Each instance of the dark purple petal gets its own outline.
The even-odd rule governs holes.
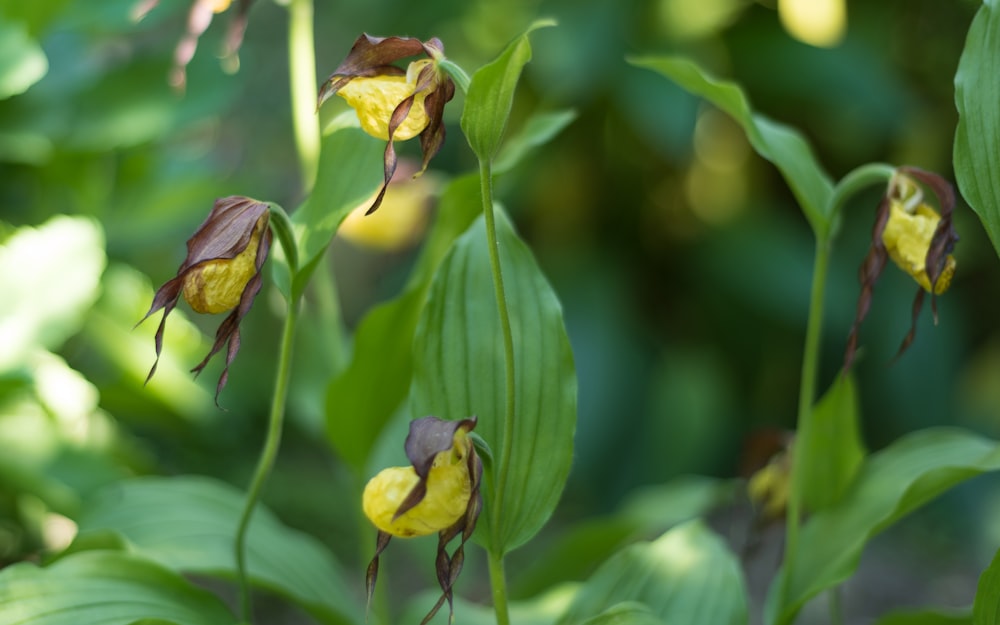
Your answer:
[[[378,531],[376,545],[376,549],[372,559],[369,564],[366,571],[366,614],[369,609],[377,580],[379,565],[379,556],[385,549],[389,543],[392,536],[386,532]]]
[[[885,266],[888,256],[888,252],[882,240],[882,236],[889,218],[891,204],[889,197],[883,197],[877,209],[876,221],[873,227],[871,241],[868,252],[859,271],[859,279],[861,283],[861,293],[858,300],[855,319],[850,331],[845,352],[843,370],[845,374],[850,370],[856,355],[860,326],[870,310],[874,288]]]

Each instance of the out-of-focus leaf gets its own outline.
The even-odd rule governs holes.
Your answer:
[[[0,373],[19,365],[32,350],[39,348],[54,349],[79,330],[84,314],[97,297],[100,277],[106,262],[103,234],[95,221],[79,217],[56,216],[38,228],[22,228],[0,245],[0,329]]]
[[[1000,551],[998,551],[992,562],[980,577],[974,602],[972,616],[972,622],[976,625],[1000,625]]]
[[[74,554],[43,568],[27,563],[14,565],[0,572],[0,622],[39,625],[128,625],[147,619],[177,625],[223,625],[237,621],[217,597],[204,590],[195,587],[178,574],[133,554],[118,552],[95,551]]]
[[[478,176],[466,176],[451,183],[444,193],[438,207],[438,216],[404,293],[391,301],[377,306],[366,315],[357,328],[353,358],[344,372],[333,380],[328,387],[326,409],[328,438],[340,456],[359,472],[363,470],[372,447],[386,423],[407,396],[412,376],[412,354],[413,336],[424,300],[435,271],[454,239],[466,230],[480,210]]]
[[[745,94],[735,83],[716,79],[690,60],[682,57],[665,56],[661,57],[636,57],[629,60],[633,65],[655,71],[669,78],[688,91],[705,98],[734,118],[742,126],[755,150],[779,169],[793,192],[813,230],[818,235],[825,233],[829,225],[830,200],[833,187],[831,181],[814,156],[811,148],[803,136],[792,128],[765,118],[752,110]]]
[[[416,416],[433,415],[452,420],[478,414],[477,433],[489,444],[498,462],[508,462],[509,472],[502,498],[501,527],[491,528],[489,504],[479,521],[480,535],[502,554],[529,540],[551,515],[562,491],[570,467],[576,418],[576,374],[558,300],[537,266],[529,248],[519,238],[502,212],[498,212],[497,233],[514,341],[515,397],[511,458],[500,459],[504,447],[505,369],[499,316],[493,288],[484,220],[480,217],[454,245],[437,272],[417,328],[414,343],[414,381],[411,394],[411,413]],[[499,498],[487,492],[487,500],[494,502]]]
[[[513,601],[509,603],[511,622],[520,625],[553,625],[565,611],[577,592],[578,585],[567,584],[550,589],[543,594],[526,601]],[[455,600],[455,622],[464,625],[496,625],[496,615],[492,607],[473,604],[456,595]],[[440,593],[426,592],[419,594],[409,602],[399,623],[419,623],[434,603],[440,597]],[[427,625],[449,625],[448,609],[441,609]]]
[[[794,444],[801,447],[794,455],[801,466],[793,467],[794,487],[800,490],[803,504],[808,511],[814,512],[830,507],[836,503],[847,489],[862,464],[865,454],[858,431],[858,405],[854,383],[850,376],[838,375],[832,386],[813,408],[811,417],[797,435]]]
[[[211,575],[233,580],[236,576],[233,541],[245,498],[243,493],[225,484],[204,477],[135,478],[107,488],[88,501],[79,521],[81,538],[92,532],[112,531],[119,534],[129,543],[132,551],[181,573]],[[255,513],[248,533],[247,556],[249,575],[252,582],[292,600],[324,623],[335,624],[357,623],[363,620],[360,607],[351,595],[335,560],[317,540],[283,525],[266,509],[260,508]]]
[[[581,587],[566,614],[559,621],[559,625],[578,625],[623,602],[638,602],[648,607],[651,614],[665,623],[683,623],[687,625],[732,625],[745,624],[748,618],[746,593],[739,563],[720,538],[696,520],[677,526],[652,543],[638,543],[625,548],[610,559]]]
[[[531,562],[511,582],[511,595],[516,596],[534,596],[546,588],[567,580],[582,580],[628,541],[660,534],[672,526],[704,515],[733,496],[737,482],[692,475],[679,477],[665,484],[645,487],[630,495],[615,514],[608,517],[578,523],[560,533],[537,553],[531,556]]]
[[[954,146],[954,168],[960,191],[967,202],[980,217],[996,250],[1000,254],[1000,187],[996,182],[996,175],[1000,168],[1000,108],[997,104],[1000,99],[1000,86],[995,78],[1000,72],[1000,8],[996,0],[985,0],[971,24],[955,78],[955,99],[959,117]]]
[[[0,15],[0,100],[22,93],[43,77],[48,69],[48,59],[39,44],[30,37],[24,24],[8,21]]]
[[[495,175],[509,170],[519,163],[531,150],[546,143],[559,133],[577,118],[575,110],[563,110],[553,112],[539,113],[530,117],[524,126],[518,133],[507,140],[499,151],[492,169]]]
[[[654,615],[646,605],[636,602],[623,602],[610,607],[600,614],[584,621],[584,625],[663,625],[664,621]]]
[[[523,67],[531,58],[530,33],[539,28],[556,25],[552,20],[542,20],[536,22],[507,46],[495,60],[479,68],[472,76],[461,119],[461,127],[472,149],[481,161],[491,162],[497,154],[511,110],[515,90]]]
[[[836,504],[815,514],[802,528],[799,539],[801,546],[794,561],[785,563],[772,584],[765,609],[765,623],[788,625],[807,601],[819,593],[844,581],[857,567],[863,548],[870,538],[911,512],[959,483],[982,473],[1000,469],[1000,446],[995,442],[958,429],[933,428],[919,431],[900,439],[887,448],[868,457],[862,466],[852,486]]]
[[[877,620],[874,625],[973,625],[972,615],[968,612],[948,612],[928,609],[916,611],[895,611],[884,616]]]

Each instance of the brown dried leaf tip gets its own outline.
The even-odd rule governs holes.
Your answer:
[[[887,258],[891,258],[901,269],[913,277],[920,285],[912,307],[911,328],[902,342],[896,357],[901,356],[912,343],[916,333],[916,324],[927,291],[931,293],[933,317],[937,324],[936,296],[945,292],[949,287],[957,264],[951,253],[959,237],[953,228],[952,217],[955,201],[953,188],[946,180],[936,174],[912,167],[900,167],[891,179],[886,193],[879,205],[869,250],[859,272],[861,288],[855,319],[848,338],[843,371],[848,372],[856,355],[860,325],[869,312],[875,285],[886,263]],[[924,186],[929,189],[937,199],[940,209],[940,214],[925,202]]]
[[[445,134],[443,119],[444,105],[454,97],[455,84],[437,64],[444,56],[443,43],[435,37],[425,42],[409,37],[373,37],[363,33],[355,42],[346,59],[323,84],[319,93],[317,109],[334,94],[342,96],[357,113],[362,129],[372,136],[387,141],[384,156],[384,182],[367,214],[372,213],[379,207],[398,163],[393,141],[409,139],[419,135],[422,154],[422,173],[443,145]],[[405,71],[392,63],[422,54],[428,57],[410,63]]]
[[[189,11],[187,21],[187,30],[175,48],[173,65],[169,78],[170,85],[182,92],[186,89],[186,68],[194,56],[199,39],[209,26],[214,16],[227,10],[232,5],[232,0],[194,0]],[[222,57],[227,60],[227,66],[234,69],[239,66],[238,53],[242,43],[247,24],[247,17],[252,0],[239,0],[236,13],[229,25]],[[133,7],[132,18],[137,21],[142,19],[159,4],[161,0],[142,0]]]
[[[422,625],[430,621],[447,600],[453,618],[453,588],[464,562],[464,545],[473,534],[482,506],[480,488],[483,466],[468,435],[476,426],[476,416],[457,421],[448,421],[429,416],[411,422],[404,448],[412,466],[387,468],[370,480],[364,490],[362,502],[364,513],[379,530],[375,554],[366,572],[366,587],[369,604],[373,594],[378,573],[379,557],[393,535],[405,538],[439,533],[436,562],[436,573],[443,595],[422,621]],[[447,544],[461,533],[460,544],[450,555],[447,551]]]
[[[261,269],[267,257],[272,240],[268,204],[240,196],[230,196],[216,201],[208,217],[187,242],[188,253],[174,277],[159,288],[154,297],[151,307],[140,323],[160,309],[164,311],[155,336],[156,359],[147,377],[147,383],[155,372],[161,351],[166,319],[182,294],[194,311],[202,313],[216,313],[232,311],[220,324],[211,351],[192,371],[197,375],[228,341],[226,363],[216,387],[216,401],[228,378],[228,370],[240,347],[239,324],[250,308],[262,285]]]

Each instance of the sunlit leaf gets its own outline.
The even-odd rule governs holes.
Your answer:
[[[835,505],[817,513],[802,527],[799,538],[800,548],[794,561],[786,563],[772,584],[765,611],[765,623],[788,625],[807,601],[821,592],[846,580],[856,569],[863,549],[868,540],[898,520],[959,483],[982,473],[1000,469],[1000,446],[995,442],[958,429],[936,428],[918,431],[900,439],[887,448],[868,457],[863,464],[852,486]],[[789,568],[794,573],[787,577]]]
[[[813,512],[829,507],[837,502],[849,485],[862,463],[865,455],[858,430],[858,403],[853,379],[848,376],[839,375],[825,395],[814,406],[812,414],[796,436],[795,445],[800,446],[795,456],[801,466],[794,467],[795,485],[802,493],[802,501],[806,509]]]
[[[514,340],[516,401],[509,475],[503,497],[502,527],[490,528],[491,509],[488,503],[479,522],[479,536],[488,538],[495,549],[505,553],[530,539],[551,515],[564,486],[572,456],[572,441],[576,417],[576,378],[570,346],[564,329],[560,304],[536,264],[530,250],[516,234],[502,212],[497,218],[497,232]],[[478,414],[477,431],[497,455],[504,448],[505,374],[500,322],[493,288],[484,222],[481,217],[455,244],[438,271],[419,322],[414,343],[415,363],[410,412],[415,416],[433,415],[452,420]]]
[[[246,494],[224,484],[204,477],[153,478],[133,479],[105,489],[88,501],[79,521],[81,537],[85,539],[88,533],[110,531],[121,535],[135,552],[180,573],[216,576],[235,580],[234,536]],[[250,579],[255,584],[275,592],[297,603],[323,622],[333,624],[357,623],[363,620],[360,609],[332,556],[317,540],[283,525],[266,508],[257,508],[248,534],[247,559]]]
[[[779,169],[795,196],[815,233],[824,233],[829,225],[830,199],[832,195],[832,182],[818,162],[805,138],[797,131],[754,112],[745,94],[736,83],[716,79],[690,60],[682,57],[631,57],[631,64],[661,73],[691,93],[705,98],[731,116],[742,126],[755,150]]]
[[[954,168],[959,188],[964,198],[980,217],[996,250],[1000,253],[1000,187],[996,182],[1000,164],[1000,108],[997,104],[1000,99],[1000,86],[996,79],[1000,72],[1000,8],[995,0],[986,0],[979,9],[968,31],[966,42],[955,77],[955,100],[959,115],[954,148]]]
[[[972,622],[976,625],[1000,625],[1000,551],[998,551],[992,562],[980,577],[974,602]]]
[[[438,216],[404,293],[391,301],[375,307],[361,321],[356,331],[353,357],[347,368],[328,387],[326,410],[328,439],[340,456],[359,471],[363,469],[372,447],[386,423],[406,398],[412,375],[412,353],[413,337],[419,315],[434,272],[454,240],[466,230],[480,210],[478,176],[466,176],[451,183],[443,195],[437,210]]]
[[[48,59],[38,43],[30,37],[25,26],[20,23],[7,21],[0,17],[0,100],[5,98],[22,93],[44,76],[48,70]]]
[[[648,607],[650,614],[666,623],[683,623],[687,625],[740,625],[748,622],[746,591],[739,563],[720,538],[707,529],[701,521],[692,521],[672,529],[653,542],[634,544],[622,550],[602,565],[582,587],[559,625],[579,625],[623,602],[638,602]]]
[[[178,625],[223,625],[237,622],[219,599],[205,590],[197,588],[178,574],[135,555],[121,552],[91,551],[68,556],[45,568],[24,562],[0,571],[0,622],[39,625],[129,625],[137,621],[147,620]]]
[[[461,119],[461,127],[472,149],[482,161],[492,161],[497,154],[508,120],[513,102],[514,93],[523,67],[531,59],[531,48],[528,36],[535,29],[555,25],[551,20],[534,22],[524,33],[511,42],[495,60],[479,68],[472,77]]]

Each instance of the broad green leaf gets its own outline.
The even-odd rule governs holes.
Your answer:
[[[302,205],[292,213],[291,220],[297,238],[299,270],[292,285],[288,284],[287,269],[281,266],[275,269],[275,280],[280,290],[287,296],[291,293],[301,295],[309,278],[340,225],[349,212],[375,193],[382,179],[382,157],[385,144],[364,133],[355,119],[347,121],[354,113],[349,111],[347,116],[338,118],[323,137],[316,181],[312,192]],[[276,248],[276,258],[283,263],[283,254]]]
[[[495,175],[509,170],[519,163],[531,150],[549,141],[577,118],[575,110],[563,110],[546,113],[538,113],[530,117],[523,127],[518,133],[507,140],[498,154],[492,170]]]
[[[473,74],[466,98],[461,120],[461,127],[473,151],[481,161],[490,162],[497,154],[511,110],[515,91],[522,69],[531,58],[531,48],[528,36],[533,31],[539,28],[556,25],[552,20],[540,20],[531,25],[527,31],[512,41],[496,59],[480,68]]]
[[[802,606],[815,595],[846,580],[856,569],[863,549],[868,540],[904,516],[956,485],[979,474],[1000,469],[1000,444],[958,429],[933,428],[915,432],[900,439],[887,448],[868,457],[863,464],[852,486],[836,504],[815,514],[802,528],[799,537],[799,548],[794,561],[785,563],[772,584],[765,610],[765,623],[785,625],[791,623]]]
[[[48,60],[38,43],[31,38],[24,23],[10,22],[0,16],[0,100],[22,93],[44,76],[48,70]]]
[[[413,337],[420,311],[434,273],[453,241],[466,230],[480,210],[478,176],[466,176],[452,182],[443,195],[437,210],[438,216],[404,293],[389,302],[376,306],[362,320],[356,329],[353,358],[347,368],[329,384],[326,401],[327,433],[331,444],[341,457],[359,472],[363,470],[371,450],[386,423],[406,398],[412,376],[413,358],[412,353]]]
[[[998,551],[992,562],[980,577],[974,602],[972,622],[976,625],[1000,625],[1000,551]]]
[[[725,481],[707,477],[690,475],[679,477],[665,484],[641,488],[626,498],[617,512],[610,516],[578,523],[561,532],[531,556],[530,562],[511,582],[511,595],[516,596],[533,596],[545,589],[565,580],[582,580],[629,541],[659,535],[672,526],[704,515],[725,502],[731,500],[737,485],[736,481]]]
[[[99,295],[100,278],[106,262],[103,233],[96,222],[80,217],[56,216],[37,228],[20,228],[0,246],[0,331],[0,372],[19,366],[32,351],[39,348],[55,349],[80,329],[85,314]]]
[[[81,539],[86,540],[88,534],[110,531],[121,535],[134,552],[181,573],[218,576],[227,579],[236,579],[233,540],[246,495],[230,486],[205,477],[136,478],[103,490],[88,502],[79,522]],[[336,562],[322,544],[307,535],[284,526],[264,507],[255,511],[248,535],[247,558],[251,582],[291,599],[324,623],[336,624],[357,623],[363,619],[360,607],[350,593]]]
[[[529,540],[550,516],[562,491],[570,467],[576,416],[576,378],[571,350],[563,323],[560,304],[536,263],[528,247],[521,241],[502,212],[498,212],[497,227],[502,269],[514,338],[516,391],[512,448],[499,528],[489,528],[493,511],[488,502],[479,522],[480,536],[488,536],[494,549],[505,553]],[[414,381],[411,393],[411,413],[415,416],[434,415],[451,420],[478,414],[477,432],[497,455],[504,448],[505,372],[500,324],[491,274],[484,220],[480,217],[455,243],[435,277],[414,338]]]
[[[850,376],[838,375],[832,386],[814,407],[811,416],[802,427],[795,440],[795,445],[800,447],[795,453],[796,460],[800,465],[794,469],[795,487],[801,490],[803,504],[808,511],[813,512],[827,508],[836,503],[848,487],[861,465],[865,455],[858,430],[858,404],[854,382]]]
[[[884,616],[877,620],[874,625],[973,625],[972,615],[967,611],[956,611],[920,610],[918,611],[895,611]]]
[[[68,556],[45,568],[23,562],[0,571],[0,622],[36,625],[126,625],[146,620],[177,625],[223,625],[237,622],[219,599],[205,590],[197,588],[179,575],[137,555],[120,552],[90,551]]]
[[[664,621],[658,618],[643,604],[636,602],[623,602],[610,607],[600,614],[585,621],[583,625],[663,625]]]
[[[711,532],[701,521],[695,520],[672,529],[652,543],[638,543],[625,548],[607,561],[580,589],[559,625],[579,625],[623,602],[638,602],[648,607],[650,614],[666,623],[682,623],[686,625],[735,625],[748,623],[746,591],[739,563],[720,538]]]
[[[573,599],[579,586],[575,584],[566,584],[548,590],[544,593],[525,601],[510,601],[509,608],[511,622],[520,625],[554,625]],[[456,595],[454,603],[455,618],[454,622],[463,625],[496,625],[496,615],[493,607],[474,604]],[[409,601],[398,623],[419,623],[424,617],[440,596],[440,592],[428,591],[419,594]],[[447,606],[438,612],[428,625],[450,625]]]
[[[1000,187],[997,183],[997,173],[1000,169],[1000,108],[997,104],[1000,99],[1000,86],[996,79],[1000,72],[1000,8],[996,0],[985,0],[971,24],[955,78],[955,99],[959,117],[954,146],[954,168],[959,189],[967,202],[980,217],[996,250],[1000,253]]]
[[[806,139],[797,131],[754,112],[745,94],[736,83],[716,79],[693,62],[683,57],[665,56],[661,57],[639,57],[628,59],[634,65],[658,72],[693,94],[703,97],[735,119],[743,128],[756,152],[777,167],[790,187],[813,230],[818,236],[826,232],[830,219],[829,211],[833,187],[830,179],[817,161]]]

